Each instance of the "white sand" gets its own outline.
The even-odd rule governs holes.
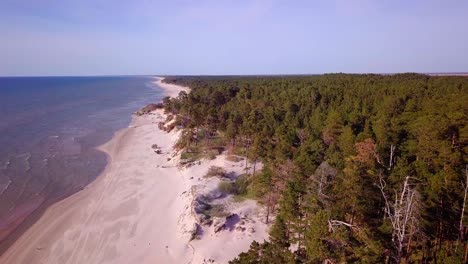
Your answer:
[[[163,132],[157,128],[157,122],[165,120],[165,115],[159,110],[149,115],[134,118],[130,127],[118,132],[115,137],[101,148],[109,155],[109,163],[102,175],[83,190],[51,206],[38,221],[25,232],[0,258],[0,263],[182,263],[203,263],[211,259],[218,263],[225,263],[241,252],[247,250],[253,240],[262,241],[267,237],[266,226],[260,220],[263,210],[253,201],[245,201],[241,203],[232,203],[231,196],[216,201],[225,204],[226,208],[244,218],[229,230],[223,230],[215,234],[212,227],[205,226],[200,239],[189,242],[190,233],[196,220],[192,209],[192,200],[198,195],[208,193],[216,188],[219,179],[215,178],[206,179],[202,177],[212,164],[225,167],[227,171],[239,173],[243,168],[243,162],[235,163],[226,161],[223,155],[212,161],[204,161],[187,169],[180,169],[176,166],[179,159],[172,148],[181,131]],[[164,84],[158,78],[157,83],[167,91],[168,95],[175,96],[186,87]],[[163,153],[157,155],[151,147],[154,143],[160,146]],[[241,224],[245,227],[245,232],[234,229]]]
[[[173,97],[177,97],[181,91],[186,91],[188,94],[189,90],[189,87],[186,87],[178,85],[172,84],[164,83],[161,81],[165,78],[159,77],[155,77],[155,83],[159,86],[165,90],[165,94],[168,96]]]

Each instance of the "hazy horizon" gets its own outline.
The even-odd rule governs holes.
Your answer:
[[[352,2],[343,0],[327,1],[297,1],[291,2],[279,0],[229,1],[136,1],[60,1],[2,0],[0,4],[0,33],[4,40],[0,44],[0,56],[4,59],[0,66],[0,76],[89,76],[152,75],[156,72],[162,75],[276,75],[338,73],[396,73],[407,72],[430,73],[468,72],[468,31],[467,2],[459,0],[394,1],[361,0]]]
[[[389,73],[367,72],[334,72],[314,73],[294,74],[296,73],[283,74],[279,73],[271,74],[163,74],[125,74],[111,75],[113,74],[105,75],[0,75],[0,78],[43,78],[66,77],[129,77],[150,77],[179,76],[200,76],[207,77],[211,76],[220,77],[226,76],[230,77],[243,76],[253,76],[251,77],[260,76],[309,76],[329,74],[344,74],[363,75],[368,74],[383,75],[406,74],[418,74],[429,75],[452,76],[468,76],[468,71],[464,72],[397,72]]]

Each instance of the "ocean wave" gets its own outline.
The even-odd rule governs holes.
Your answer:
[[[3,184],[0,184],[0,196],[5,192],[12,182],[10,179],[9,179],[7,183]]]
[[[3,170],[7,170],[9,167],[11,163],[10,159],[8,160],[4,163],[4,164],[2,168]]]
[[[31,166],[30,162],[31,154],[30,152],[26,152],[26,153],[21,154],[16,157],[19,158],[23,158],[24,156],[25,167],[25,171],[28,172],[31,170]]]

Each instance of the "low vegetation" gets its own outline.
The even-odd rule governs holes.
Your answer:
[[[207,174],[205,176],[206,178],[215,177],[223,178],[227,176],[226,170],[224,168],[217,166],[211,166],[208,170]]]
[[[155,103],[151,104],[150,104],[144,107],[135,113],[135,114],[139,116],[143,115],[148,114],[153,111],[159,109],[161,109],[165,106],[161,103],[153,104]]]
[[[228,216],[229,214],[230,213],[226,212],[224,205],[220,204],[212,204],[208,212],[206,213],[212,217],[217,217],[219,218]]]
[[[218,186],[218,189],[223,192],[229,194],[240,196],[247,195],[248,191],[248,175],[243,175],[239,176],[236,180],[232,181],[225,180],[220,182]]]

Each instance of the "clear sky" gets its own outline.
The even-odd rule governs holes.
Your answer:
[[[0,0],[0,75],[109,75],[132,74],[295,74],[337,72],[373,72],[380,73],[403,72],[455,72],[468,71],[468,0],[303,0],[234,0],[230,1],[218,0],[153,1],[143,0]]]

